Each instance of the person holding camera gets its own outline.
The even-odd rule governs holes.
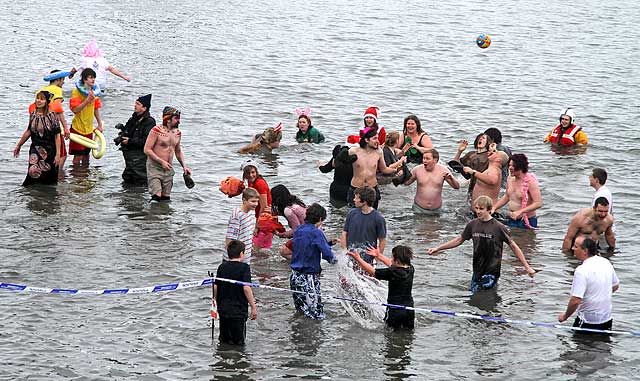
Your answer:
[[[144,147],[148,136],[151,130],[156,124],[155,119],[150,115],[149,110],[151,106],[151,93],[138,98],[135,102],[134,107],[134,111],[131,117],[124,126],[121,124],[115,125],[120,131],[114,141],[115,144],[120,146],[125,162],[125,168],[122,176],[124,183],[135,185],[147,185],[147,179],[146,165],[147,157],[144,152]]]

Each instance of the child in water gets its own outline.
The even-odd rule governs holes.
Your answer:
[[[387,303],[390,304],[410,307],[414,306],[412,295],[412,288],[414,273],[414,268],[411,264],[413,253],[412,249],[408,246],[398,245],[392,249],[392,259],[386,257],[376,248],[369,249],[367,253],[378,261],[383,263],[388,267],[375,269],[372,265],[364,261],[360,255],[355,251],[346,253],[350,256],[369,274],[380,280],[385,280],[389,281]],[[414,329],[415,311],[402,308],[395,308],[387,307],[385,319],[386,325],[391,328],[396,329],[403,328],[410,329]]]

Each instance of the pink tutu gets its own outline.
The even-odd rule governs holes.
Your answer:
[[[257,235],[253,237],[253,244],[259,249],[270,249],[272,246],[273,237],[273,233],[267,233],[262,231],[258,231]]]

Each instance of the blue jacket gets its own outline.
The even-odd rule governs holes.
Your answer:
[[[332,252],[329,244],[323,232],[313,224],[306,223],[296,227],[293,237],[293,252],[291,260],[291,268],[296,271],[306,274],[319,274],[322,270],[320,265],[321,257],[331,263],[336,263],[335,254]]]

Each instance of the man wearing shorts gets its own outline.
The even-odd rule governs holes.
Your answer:
[[[191,175],[191,170],[185,165],[184,158],[180,143],[181,139],[181,132],[179,128],[180,118],[180,111],[173,107],[169,106],[165,106],[163,110],[163,124],[155,127],[150,132],[144,147],[144,152],[147,156],[147,163],[146,165],[149,191],[152,196],[152,201],[169,201],[173,182],[174,171],[172,165],[174,154],[182,167],[186,175]]]

